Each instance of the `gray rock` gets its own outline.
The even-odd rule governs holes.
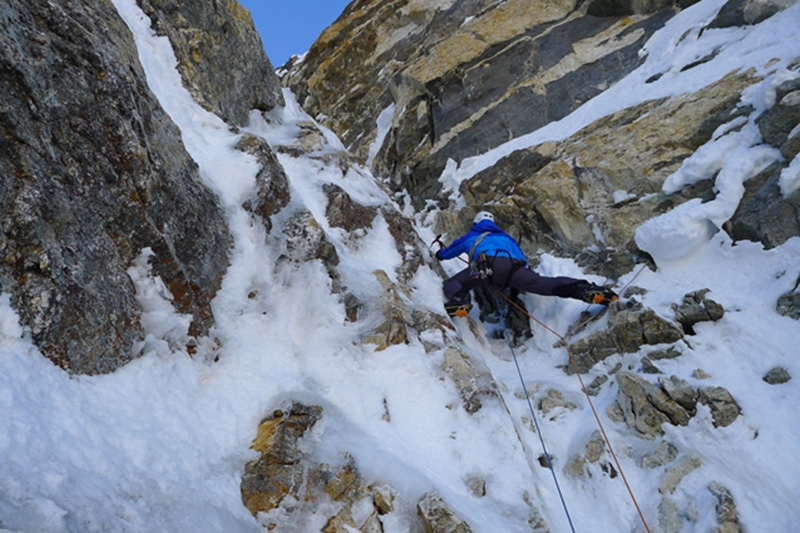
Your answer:
[[[697,395],[688,382],[674,375],[668,378],[660,377],[658,381],[666,394],[680,405],[692,416],[696,413]]]
[[[680,462],[668,470],[659,487],[659,493],[664,494],[673,493],[684,477],[703,465],[702,461],[698,457],[692,456]]]
[[[557,389],[550,388],[546,390],[543,396],[536,401],[536,408],[540,410],[545,416],[555,409],[560,409],[573,410],[577,408],[576,404],[564,399],[563,392]]]
[[[675,446],[666,441],[662,441],[656,449],[651,454],[644,457],[642,463],[643,468],[657,468],[672,463],[677,457],[679,452]]]
[[[767,250],[778,246],[793,237],[800,235],[800,191],[796,191],[787,197],[782,194],[779,182],[782,166],[775,163],[760,174],[747,181],[745,185],[745,193],[735,213],[723,227],[733,240],[748,240],[762,243]]]
[[[783,316],[787,316],[796,320],[800,320],[800,292],[792,291],[784,294],[779,297],[776,307],[777,312]]]
[[[597,363],[616,353],[632,353],[638,351],[641,345],[674,343],[684,336],[680,326],[657,315],[654,311],[635,304],[628,307],[620,302],[615,302],[609,308],[609,320],[607,329],[599,331],[570,345],[569,348],[579,372],[587,372]],[[571,365],[564,369],[570,374],[575,371]]]
[[[652,374],[658,374],[662,373],[660,369],[647,357],[643,357],[641,360],[642,369],[641,369],[643,373]]]
[[[699,402],[709,407],[713,420],[714,427],[726,427],[734,422],[741,413],[741,408],[728,390],[722,387],[701,387],[698,391],[698,396]]]
[[[495,383],[489,372],[480,372],[461,349],[455,346],[448,346],[444,351],[444,357],[442,368],[455,384],[461,398],[463,407],[468,413],[473,414],[482,408],[481,398],[486,396],[495,397],[500,395]]]
[[[276,105],[284,105],[280,82],[266,54],[249,12],[234,0],[215,0],[184,2],[177,0],[138,0],[138,4],[151,19],[156,32],[169,38],[176,56],[184,85],[200,105],[232,124],[242,126],[248,124],[248,113],[253,109],[268,111]]]
[[[800,80],[794,79],[784,82],[776,88],[776,101],[775,105],[760,115],[756,122],[765,141],[778,148],[782,147],[788,140],[791,132],[800,122]]]
[[[745,3],[743,11],[744,21],[747,24],[756,24],[778,13],[794,4],[798,0],[749,0]]]
[[[308,210],[297,210],[284,224],[283,231],[286,236],[285,251],[282,257],[295,262],[302,262],[319,259],[330,271],[339,264],[339,258],[335,248],[327,238],[323,229]]]
[[[791,376],[786,368],[782,367],[775,367],[770,370],[765,376],[763,376],[762,380],[769,384],[773,385],[786,383],[791,380]]]
[[[599,430],[595,430],[590,437],[585,446],[582,454],[576,454],[572,459],[567,466],[567,470],[570,475],[574,477],[584,476],[586,473],[585,466],[587,463],[592,464],[597,463],[602,457],[606,450],[606,444]],[[604,470],[611,471],[610,465],[603,465]],[[615,477],[615,470],[614,473],[611,477]]]
[[[677,320],[681,323],[685,332],[689,334],[694,334],[694,325],[699,322],[708,321],[714,321],[718,320],[724,316],[724,309],[721,305],[714,301],[704,296],[711,290],[707,289],[703,289],[685,295],[681,305],[673,305]]]
[[[599,17],[615,17],[655,13],[661,10],[673,8],[685,8],[697,2],[699,0],[592,0],[588,2],[587,13]]]
[[[738,514],[735,502],[732,495],[728,489],[714,480],[708,488],[717,499],[716,510],[720,527],[715,529],[715,533],[738,533],[742,530],[739,524]]]
[[[716,17],[709,26],[713,28],[725,28],[735,26],[751,25],[756,24],[792,5],[797,0],[729,0],[720,10]]]
[[[427,493],[417,505],[417,512],[423,521],[426,533],[471,533],[472,529],[464,520],[457,516],[439,494],[436,491]]]
[[[469,476],[465,479],[465,483],[470,490],[473,494],[479,497],[484,497],[486,494],[486,483],[484,479],[478,476]]]
[[[687,425],[690,418],[689,413],[665,393],[662,389],[631,372],[624,371],[618,373],[616,377],[620,392],[617,402],[621,409],[626,423],[645,438],[652,439],[663,433],[661,426],[666,422],[676,425]]]
[[[682,528],[683,522],[680,510],[674,500],[668,497],[664,497],[659,504],[658,511],[658,519],[659,531],[663,533],[679,533]]]
[[[588,394],[592,396],[597,396],[602,388],[602,385],[606,383],[609,379],[607,375],[602,374],[593,379],[593,381],[588,385],[587,390]]]
[[[672,346],[664,350],[654,350],[647,353],[647,357],[652,360],[673,359],[678,357],[683,354],[673,346]]]
[[[250,134],[244,134],[235,147],[235,148],[255,157],[260,168],[256,176],[257,193],[256,198],[252,199],[245,203],[245,209],[260,216],[268,232],[272,229],[271,215],[276,214],[288,204],[291,198],[288,179],[282,166],[268,144],[263,138]]]
[[[145,248],[152,249],[151,274],[159,276],[172,294],[175,311],[193,316],[189,336],[206,336],[214,322],[210,304],[226,271],[231,240],[219,202],[201,180],[197,167],[182,145],[181,135],[148,88],[131,33],[110,2],[44,2],[9,0],[0,7],[0,55],[6,61],[0,81],[0,122],[4,147],[0,152],[0,206],[2,233],[0,240],[0,289],[11,294],[11,302],[42,354],[71,373],[110,373],[135,357],[132,346],[144,336],[139,319],[141,311],[127,270]]]

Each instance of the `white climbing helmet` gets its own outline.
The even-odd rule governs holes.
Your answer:
[[[485,211],[481,211],[475,216],[474,220],[474,224],[476,224],[484,220],[489,220],[493,222],[494,222],[494,216],[489,212]]]

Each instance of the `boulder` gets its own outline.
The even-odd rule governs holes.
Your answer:
[[[347,192],[337,185],[333,184],[323,184],[323,191],[327,197],[326,217],[331,227],[336,227],[341,228],[349,234],[356,232],[361,233],[372,226],[372,223],[377,213],[377,208],[363,206],[354,201]]]
[[[659,531],[662,533],[680,533],[683,526],[683,520],[677,503],[672,499],[668,497],[664,497],[659,504],[658,509],[658,519]]]
[[[574,410],[578,407],[568,400],[564,399],[564,395],[562,390],[550,388],[545,391],[543,395],[536,400],[535,404],[536,408],[542,412],[546,416],[554,410],[558,409],[562,411],[565,410],[569,411]],[[552,418],[557,418],[555,414]]]
[[[800,189],[786,196],[781,192],[780,181],[782,165],[776,163],[745,183],[745,192],[732,218],[722,227],[734,241],[745,240],[762,243],[767,250],[782,244],[792,237],[800,236]]]
[[[588,470],[587,465],[596,464],[605,455],[606,449],[606,444],[599,430],[594,430],[585,446],[582,454],[576,454],[567,466],[568,473],[574,477],[591,476],[590,470]],[[613,468],[607,461],[601,465],[602,470],[606,472],[612,473],[611,478],[616,477],[616,472]]]
[[[690,416],[696,415],[697,394],[687,381],[673,375],[668,378],[662,377],[658,379],[659,383],[666,394],[684,408]]]
[[[482,408],[481,397],[499,397],[500,395],[497,385],[488,370],[479,371],[467,355],[458,347],[454,345],[445,347],[442,368],[456,386],[464,408],[469,414],[473,414]]]

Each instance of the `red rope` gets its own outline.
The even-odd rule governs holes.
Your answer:
[[[590,406],[605,442],[608,447],[614,461],[647,533],[651,533],[645,518],[630,486],[614,450],[609,440],[603,425],[582,378],[575,361],[569,349],[567,340],[557,332],[533,316],[525,309],[508,297],[504,292],[497,290],[496,292],[502,295],[508,302],[530,318],[560,339],[564,345],[571,364],[579,380],[582,389]]]

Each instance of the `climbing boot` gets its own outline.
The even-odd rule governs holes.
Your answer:
[[[457,317],[463,317],[467,316],[472,308],[471,300],[469,294],[462,296],[456,296],[447,302],[446,302],[444,307],[449,317],[459,316]]]

